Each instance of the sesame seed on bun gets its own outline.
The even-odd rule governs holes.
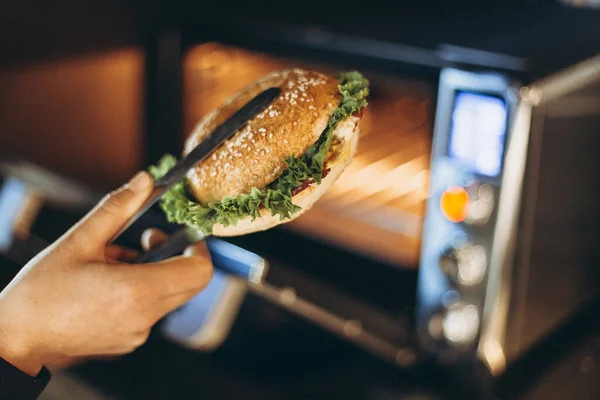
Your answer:
[[[360,117],[367,104],[368,82],[357,72],[345,73],[339,80],[313,70],[292,69],[275,72],[251,84],[200,120],[186,141],[183,154],[189,153],[246,103],[266,89],[276,87],[281,89],[280,95],[263,111],[257,115],[210,155],[188,172],[185,184],[174,188],[163,197],[161,205],[170,221],[187,224],[206,234],[221,236],[241,235],[267,229],[292,220],[311,208],[336,180],[351,161],[358,143]],[[156,178],[176,161],[171,160],[153,170]]]

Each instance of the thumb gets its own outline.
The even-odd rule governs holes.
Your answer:
[[[146,172],[142,171],[137,174],[126,184],[104,197],[95,208],[90,211],[83,219],[78,222],[66,236],[77,241],[82,248],[104,248],[112,237],[141,207],[152,192],[153,186],[153,181],[150,175]]]

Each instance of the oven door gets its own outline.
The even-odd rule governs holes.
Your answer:
[[[334,75],[346,69],[360,69],[370,80],[372,89],[367,110],[361,122],[361,134],[356,155],[352,163],[328,192],[309,210],[297,219],[272,230],[229,240],[266,258],[270,262],[266,285],[252,285],[250,290],[399,365],[412,365],[418,357],[414,323],[416,288],[423,219],[428,186],[431,143],[432,110],[436,82],[410,77],[363,70],[359,64],[342,66],[322,59],[280,56],[218,42],[189,43],[182,51],[183,115],[182,143],[200,119],[246,85],[274,71],[296,67],[312,68]]]

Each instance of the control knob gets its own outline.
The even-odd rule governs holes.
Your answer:
[[[444,274],[450,278],[454,282],[462,286],[470,287],[481,282],[485,275],[487,267],[487,260],[485,248],[480,245],[474,245],[468,242],[456,247],[452,246],[446,249],[440,256],[440,268]]]
[[[466,189],[471,201],[470,202],[468,212],[465,221],[466,224],[475,225],[483,225],[487,223],[491,215],[494,208],[494,191],[490,184],[482,183],[473,183],[466,188]]]
[[[437,341],[444,341],[449,344],[459,346],[470,345],[477,336],[480,328],[480,320],[478,308],[474,305],[459,301],[451,306],[432,315],[429,320],[427,328],[430,337]]]

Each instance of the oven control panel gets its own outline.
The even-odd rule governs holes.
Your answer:
[[[510,84],[501,76],[447,69],[442,72],[438,97],[431,162],[429,195],[422,241],[418,294],[417,321],[420,339],[424,347],[441,356],[462,354],[475,348],[484,320],[483,315],[486,299],[490,262],[493,255],[498,206],[501,195],[506,148],[510,137],[512,101]]]

